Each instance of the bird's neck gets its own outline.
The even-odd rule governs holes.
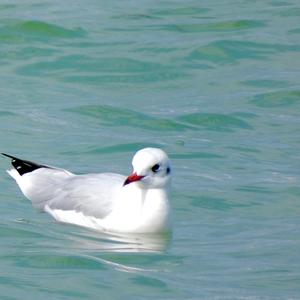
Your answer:
[[[123,197],[118,202],[118,206],[115,211],[110,217],[116,221],[124,227],[124,231],[133,232],[158,232],[167,231],[170,227],[170,210],[168,196],[168,190],[164,189],[141,189],[133,185],[123,191]]]
[[[170,226],[170,218],[169,195],[169,189],[141,189],[140,206],[140,212],[142,219],[146,223],[151,226],[152,230],[157,231],[161,231],[162,228],[167,230]]]

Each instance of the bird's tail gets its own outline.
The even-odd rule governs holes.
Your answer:
[[[38,164],[33,162],[17,158],[8,154],[3,153],[1,154],[12,159],[11,162],[13,166],[16,169],[9,170],[8,172],[15,180],[16,178],[16,174],[12,171],[16,170],[19,175],[21,176],[25,174],[33,171],[40,168],[48,168],[47,166]]]

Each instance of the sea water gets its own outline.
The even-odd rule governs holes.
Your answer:
[[[63,1],[3,0],[0,4],[0,151],[27,159],[64,168],[76,173],[97,172],[116,172],[126,175],[131,172],[131,158],[138,149],[149,146],[163,148],[171,157],[173,168],[172,194],[173,236],[111,236],[75,226],[57,223],[48,215],[35,211],[6,172],[10,162],[4,156],[0,161],[0,299],[271,299],[300,299],[300,81],[300,6],[297,0],[269,1]]]

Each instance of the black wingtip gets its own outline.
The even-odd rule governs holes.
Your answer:
[[[41,165],[30,161],[24,160],[18,158],[5,153],[0,153],[3,155],[12,159],[11,163],[12,163],[13,166],[21,176],[27,173],[29,173],[37,169],[42,168],[48,168],[47,166]]]
[[[17,158],[5,153],[1,153],[2,155],[8,157],[12,159],[17,159]]]

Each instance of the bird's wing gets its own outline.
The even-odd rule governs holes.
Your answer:
[[[70,210],[74,210],[78,212],[82,212],[84,215],[91,216],[102,219],[110,213],[118,200],[123,183],[125,180],[125,176],[109,173],[104,173],[102,174],[98,174],[76,175],[68,179],[65,183],[60,193],[47,203],[51,209]]]
[[[48,167],[41,167],[30,172],[20,175],[15,168],[8,172],[17,182],[24,195],[30,200],[35,208],[43,210],[47,207],[53,209],[81,211],[84,214],[100,218],[102,218],[109,214],[116,202],[118,197],[117,195],[125,179],[123,175],[107,173],[99,174],[75,175],[65,170],[46,166]]]

